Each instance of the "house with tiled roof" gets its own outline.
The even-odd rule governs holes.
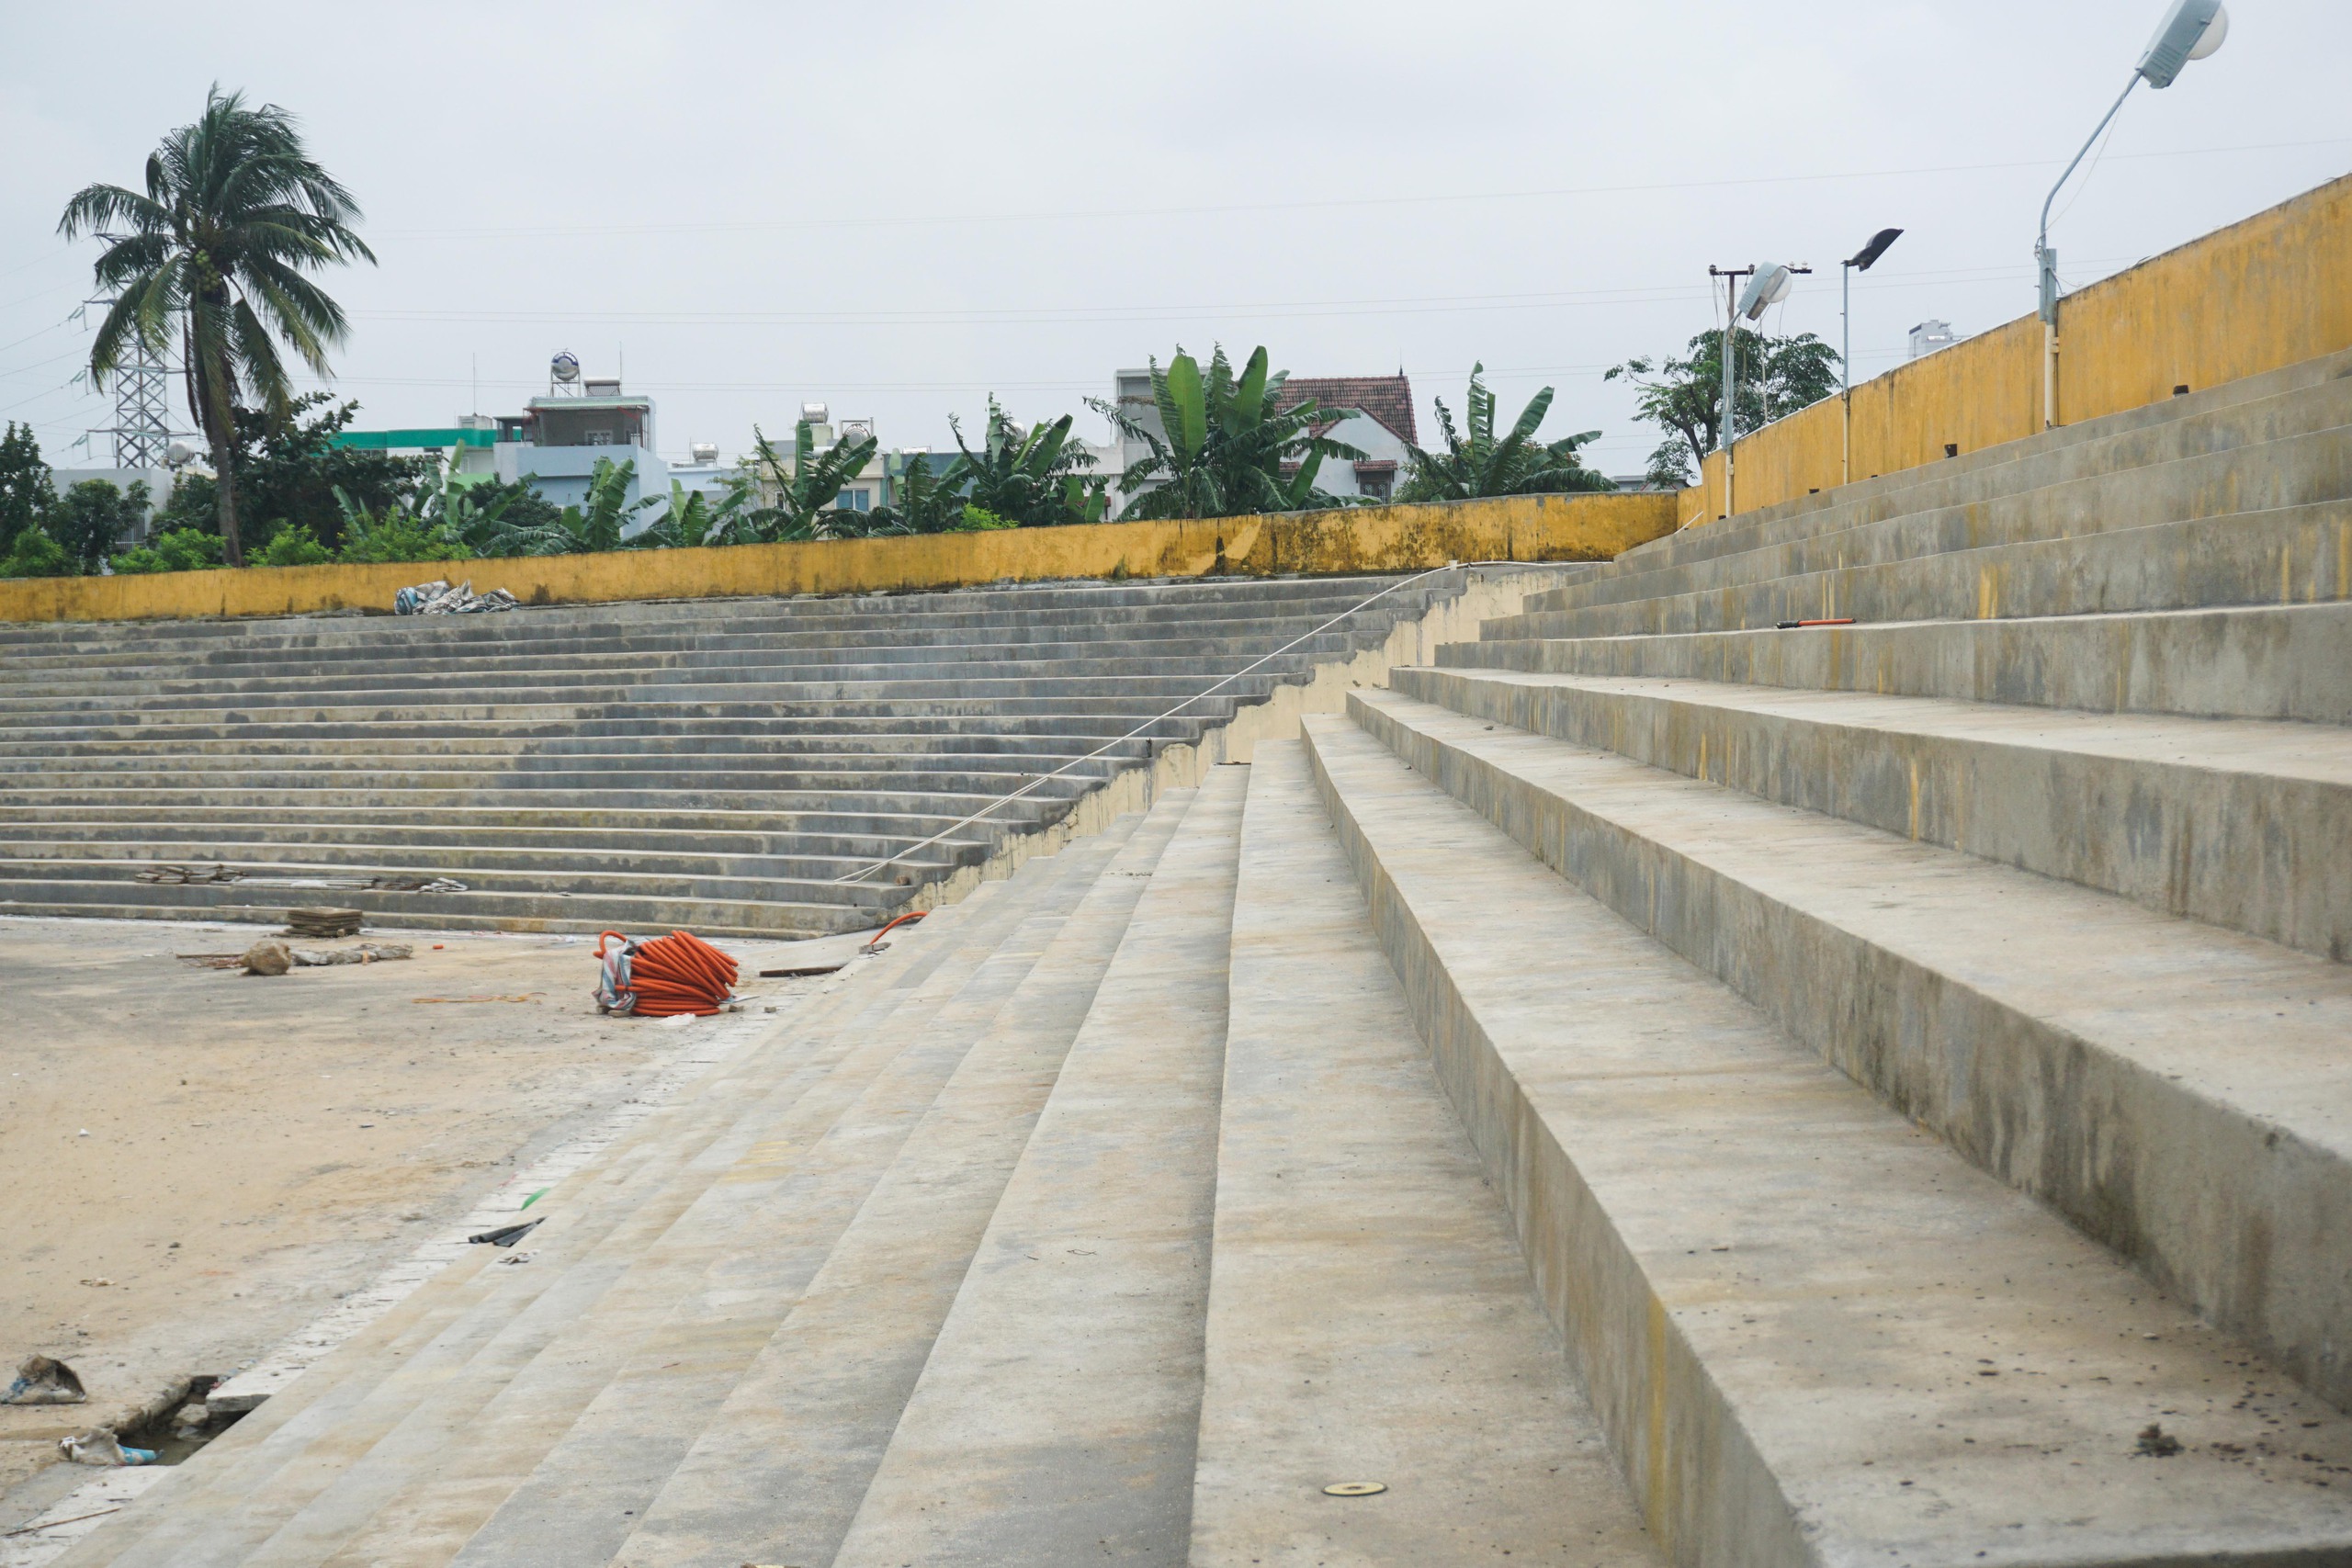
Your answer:
[[[1419,444],[1414,402],[1408,378],[1401,371],[1392,376],[1310,378],[1294,377],[1285,381],[1276,400],[1277,409],[1290,409],[1310,399],[1336,417],[1317,423],[1314,432],[1363,451],[1365,457],[1356,460],[1326,460],[1317,479],[1322,489],[1338,497],[1387,500],[1410,462],[1409,446]]]

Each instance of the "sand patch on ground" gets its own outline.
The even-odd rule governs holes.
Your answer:
[[[0,919],[0,984],[10,1001],[0,1032],[0,1359],[9,1368],[35,1350],[70,1361],[91,1392],[87,1406],[0,1409],[0,1494],[53,1460],[57,1437],[146,1402],[187,1374],[225,1374],[254,1359],[469,1209],[522,1163],[594,1124],[655,1077],[694,1031],[596,1015],[591,943],[577,938],[369,931],[368,939],[413,943],[413,961],[296,971],[277,979],[199,967],[174,954],[240,951],[263,933],[251,927]],[[819,982],[748,981],[753,1015],[789,1007]],[[785,944],[727,943],[747,956],[781,953]]]

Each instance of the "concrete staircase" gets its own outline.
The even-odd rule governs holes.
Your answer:
[[[2343,362],[2283,374],[1667,539],[1579,577],[1349,704],[952,904],[540,1201],[548,1220],[512,1255],[479,1247],[66,1553],[71,1568],[228,1565],[1244,1564],[1535,1562],[1584,1565],[2317,1564],[2352,1562],[2352,976],[2343,962],[2352,738],[2323,706],[2351,686]],[[2247,530],[2294,547],[2247,599],[2228,543]],[[1823,599],[1868,625],[1776,629]],[[2144,536],[2197,522],[2211,547]]]
[[[0,626],[0,911],[277,921],[289,904],[357,904],[389,925],[561,931],[695,929],[707,934],[816,933],[871,927],[902,908],[959,894],[1047,839],[1098,825],[1291,715],[1435,646],[1557,571],[1443,572],[1347,614],[1397,578],[1093,583],[882,597],[633,604],[447,618],[308,617],[267,621]],[[159,885],[136,879],[156,864],[226,865],[234,882]],[[1336,616],[1338,624],[1173,716],[1158,716]],[[998,797],[1071,762],[1072,770],[981,821],[957,824]],[[370,881],[462,882],[464,892],[367,887]],[[850,883],[844,875],[903,852],[904,860]]]

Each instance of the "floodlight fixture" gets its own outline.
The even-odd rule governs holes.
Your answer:
[[[1767,309],[1784,300],[1792,289],[1793,282],[1792,269],[1786,265],[1759,262],[1753,266],[1749,282],[1737,302],[1737,314],[1752,321],[1759,319]]]
[[[2039,313],[2044,324],[2044,428],[2055,427],[2058,288],[2055,252],[2047,244],[2050,212],[2055,197],[2116,117],[2132,90],[2144,80],[2156,90],[2169,86],[2188,62],[2207,58],[2219,49],[2228,33],[2228,17],[2221,0],[2174,0],[2120,94],[2052,188],[2043,205],[2036,248],[2039,279]]]
[[[1850,479],[1851,381],[1850,377],[1850,280],[1853,271],[1868,271],[1904,232],[1903,229],[1891,227],[1879,230],[1857,254],[1841,263],[1841,355],[1843,435],[1841,446],[1841,484]]]

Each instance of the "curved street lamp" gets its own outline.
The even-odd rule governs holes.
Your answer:
[[[1850,481],[1850,327],[1849,322],[1850,280],[1854,271],[1868,271],[1905,231],[1891,227],[1877,231],[1860,252],[1841,263],[1841,358],[1843,433],[1841,449],[1841,484]]]
[[[2055,253],[2048,244],[2049,215],[2056,196],[2112,121],[2131,92],[2143,79],[2155,90],[2169,86],[2188,62],[2206,58],[2219,50],[2228,32],[2228,17],[2221,0],[2174,0],[2123,90],[2050,191],[2043,206],[2036,250],[2040,284],[2039,313],[2044,325],[2043,401],[2045,429],[2056,426],[2056,366],[2058,348],[2058,285]]]

